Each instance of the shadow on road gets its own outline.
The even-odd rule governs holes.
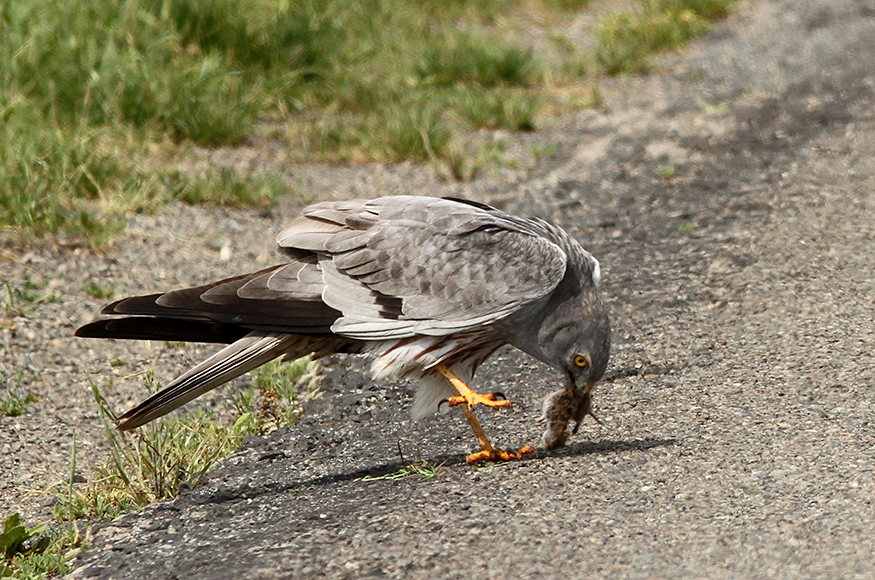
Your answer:
[[[364,469],[322,476],[307,480],[298,480],[266,483],[260,486],[218,490],[212,494],[193,499],[197,504],[217,504],[244,499],[252,499],[263,495],[287,492],[297,492],[303,489],[332,485],[336,483],[363,479],[367,477],[379,479],[396,473],[411,463],[391,462]],[[538,460],[548,461],[552,458],[583,456],[598,454],[644,451],[659,447],[673,446],[679,443],[677,439],[657,439],[648,438],[631,440],[605,440],[594,442],[581,442],[550,452],[539,450],[537,456]],[[445,454],[424,459],[425,463],[436,466],[463,467],[466,455],[462,454]]]
[[[640,451],[646,451],[652,448],[674,446],[680,442],[675,438],[661,439],[645,438],[647,439],[622,440],[582,441],[545,454],[544,459],[549,460],[550,457],[568,457],[619,452]]]

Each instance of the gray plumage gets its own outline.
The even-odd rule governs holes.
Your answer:
[[[405,377],[420,381],[412,412],[415,418],[436,411],[440,401],[456,394],[434,367],[442,363],[464,382],[470,381],[478,365],[500,346],[508,343],[560,370],[568,377],[567,393],[587,392],[606,370],[610,346],[609,320],[596,291],[600,276],[598,261],[561,229],[540,219],[523,219],[482,204],[453,199],[401,196],[313,204],[277,236],[278,245],[289,261],[260,271],[188,289],[118,300],[102,310],[104,314],[123,317],[95,321],[76,330],[82,337],[170,340],[228,343],[226,347],[121,417],[120,429],[133,429],[274,358],[342,352],[372,355],[374,378]],[[557,400],[581,401],[580,396],[552,397]],[[580,418],[576,409],[559,416]]]

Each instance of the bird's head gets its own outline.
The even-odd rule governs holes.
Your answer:
[[[604,316],[575,322],[561,329],[550,344],[554,360],[554,365],[565,373],[569,380],[569,388],[588,394],[597,381],[601,379],[607,367],[610,349],[610,330],[608,318]]]
[[[569,387],[587,394],[606,371],[610,352],[610,324],[606,309],[600,300],[594,288],[566,298],[560,302],[556,306],[545,319],[538,332],[538,343],[545,362],[564,372],[570,383]]]
[[[573,420],[575,433],[584,416],[592,413],[590,391],[605,372],[610,354],[610,325],[607,312],[593,288],[576,295],[565,297],[545,319],[538,333],[538,341],[543,361],[564,372],[568,380],[564,388],[549,395],[544,402],[542,420],[548,424],[542,440],[547,450],[564,445],[568,435],[568,423]]]

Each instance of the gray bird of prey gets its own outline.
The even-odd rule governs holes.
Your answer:
[[[75,332],[81,337],[224,343],[228,345],[119,418],[119,429],[130,430],[156,419],[214,388],[273,359],[355,352],[371,356],[374,379],[405,378],[419,382],[411,412],[416,419],[434,412],[444,403],[462,408],[482,448],[467,461],[520,459],[534,450],[528,445],[513,453],[495,447],[485,435],[472,409],[479,404],[494,408],[512,405],[497,393],[479,394],[468,387],[478,366],[499,347],[508,343],[565,374],[566,386],[546,397],[542,419],[548,424],[541,441],[548,450],[565,444],[569,420],[576,421],[574,432],[591,408],[590,391],[606,370],[610,348],[610,323],[598,293],[600,263],[563,230],[541,219],[524,219],[483,204],[452,198],[397,196],[374,199],[315,203],[276,237],[285,263],[197,287],[122,299],[106,306],[101,313],[115,317],[87,323]]]

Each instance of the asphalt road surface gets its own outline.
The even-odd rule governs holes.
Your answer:
[[[614,354],[606,379],[595,391],[595,411],[603,424],[587,421],[566,448],[525,461],[471,468],[463,461],[477,446],[460,412],[411,422],[407,415],[411,386],[372,383],[357,359],[329,359],[323,395],[297,426],[252,441],[180,498],[96,527],[93,546],[79,560],[74,578],[227,579],[284,578],[875,578],[875,362],[875,3],[871,0],[805,0],[743,2],[734,16],[680,54],[666,58],[658,75],[606,82],[607,109],[583,112],[552,132],[561,146],[543,169],[515,183],[471,184],[471,195],[519,213],[545,215],[571,230],[604,264],[603,292],[614,319]],[[500,390],[519,405],[513,411],[479,411],[488,434],[508,448],[538,441],[540,400],[560,382],[558,374],[511,350],[502,350],[479,372],[478,390]],[[417,458],[439,466],[434,478],[379,479]],[[672,180],[657,176],[660,166],[677,168]]]

